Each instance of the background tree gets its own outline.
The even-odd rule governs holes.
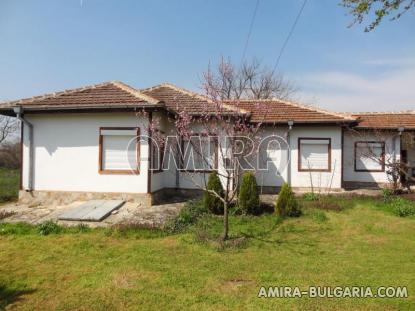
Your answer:
[[[212,69],[210,66],[203,76],[203,88],[207,96],[216,100],[239,99],[269,99],[274,97],[281,99],[289,99],[298,89],[288,81],[281,75],[274,72],[255,59],[249,62],[246,61],[239,66],[234,65],[230,60],[226,60],[222,58],[217,67]]]
[[[13,118],[8,117],[4,116],[0,116],[0,144],[6,141],[6,139],[10,137],[12,134],[16,132],[19,127],[19,126],[15,119]]]
[[[16,142],[7,142],[0,145],[0,167],[12,168],[15,169],[19,168],[20,164],[20,143]]]
[[[380,24],[384,17],[392,15],[391,20],[396,20],[400,18],[403,14],[415,6],[415,0],[342,0],[341,5],[349,9],[349,14],[351,14],[354,19],[351,26],[357,23],[361,24],[368,15],[374,14],[374,19],[369,25],[365,27],[365,31],[368,32],[376,28]]]

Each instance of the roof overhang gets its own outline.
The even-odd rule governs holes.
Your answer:
[[[120,104],[113,105],[102,105],[98,106],[82,105],[74,105],[62,107],[63,106],[35,106],[15,105],[8,107],[0,107],[0,115],[10,116],[12,117],[16,116],[14,108],[19,106],[23,108],[23,113],[72,113],[93,112],[126,111],[133,111],[144,110],[148,111],[153,110],[157,110],[165,108],[163,103],[149,105],[147,104]]]

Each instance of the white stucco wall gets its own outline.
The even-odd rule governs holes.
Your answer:
[[[147,193],[148,155],[148,145],[146,141],[140,143],[140,173],[136,175],[107,175],[99,173],[99,127],[140,127],[141,134],[145,134],[148,127],[148,118],[143,116],[139,117],[132,113],[124,113],[89,113],[75,114],[71,113],[63,114],[28,114],[24,117],[34,125],[34,190],[63,191],[108,192],[139,193]],[[23,166],[23,187],[27,189],[28,181],[28,129],[24,128]]]
[[[341,147],[342,131],[340,126],[294,126],[290,134],[291,160],[291,185],[294,187],[311,187],[311,181],[314,187],[329,188],[335,189],[337,188],[341,188],[341,169],[342,165],[341,154]],[[331,172],[300,172],[298,169],[298,138],[331,138]]]
[[[34,190],[57,191],[114,192],[129,193],[147,193],[148,167],[148,146],[147,141],[142,141],[140,145],[140,174],[136,175],[113,174],[109,175],[99,173],[99,127],[140,127],[142,134],[146,134],[148,126],[148,116],[137,117],[134,113],[88,113],[78,114],[68,113],[66,114],[29,114],[25,116],[34,126]],[[290,134],[290,145],[291,183],[293,187],[311,187],[310,172],[298,172],[298,137],[319,138],[331,138],[331,172],[311,172],[314,187],[324,187],[341,188],[341,128],[337,126],[294,126]],[[258,185],[277,187],[288,180],[287,153],[286,145],[282,145],[276,156],[269,164],[269,170],[256,172]],[[151,180],[151,192],[166,188],[176,188],[176,168],[172,160],[168,170],[160,173],[152,173]],[[194,189],[204,184],[203,177],[207,178],[208,174],[197,173],[191,174],[180,172],[179,188]],[[23,186],[27,189],[28,181],[28,129],[25,127],[24,136],[23,161]],[[159,128],[168,135],[175,135],[174,123],[168,121],[163,113],[154,113],[153,118],[159,118]],[[285,139],[287,130],[286,126],[269,126],[260,131],[262,136],[276,135]],[[363,174],[358,177],[353,176],[345,180],[359,180]],[[219,170],[223,170],[223,164],[219,155]],[[347,152],[352,153],[353,149],[345,145],[347,159]],[[345,175],[351,170],[346,168]]]
[[[165,188],[176,188],[176,169],[173,158],[169,154],[165,153],[166,166],[169,169],[166,169],[161,172],[152,172],[152,179],[151,177],[152,185],[152,192]],[[154,112],[153,115],[153,121],[155,126],[167,136],[170,135],[175,135],[174,127],[174,123],[168,119],[165,113],[161,112]]]
[[[344,137],[344,181],[359,182],[368,182],[385,183],[389,182],[386,172],[355,172],[355,141],[385,141],[385,156],[387,163],[391,160],[396,153],[396,160],[400,160],[400,140],[396,133],[384,132],[362,131],[358,132],[354,131],[346,131]]]
[[[262,145],[260,157],[261,165],[258,164],[258,154],[255,155],[255,167],[257,168],[256,175],[257,183],[259,186],[274,187],[278,187],[287,181],[289,160],[287,151],[288,147],[288,142],[286,138],[288,127],[286,126],[264,126],[259,135],[262,139]],[[267,171],[262,168],[267,167]]]

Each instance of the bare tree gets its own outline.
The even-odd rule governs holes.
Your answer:
[[[262,65],[259,61],[255,59],[250,62],[244,62],[241,66],[237,67],[229,60],[222,58],[217,67],[213,69],[209,66],[208,70],[203,74],[203,89],[208,96],[223,100],[230,99],[269,99],[271,98],[288,99],[295,93],[297,89],[281,75],[275,73],[271,70]],[[213,92],[216,94],[211,94]]]
[[[15,119],[13,118],[8,117],[4,116],[0,116],[0,144],[2,143],[15,132],[16,132],[19,127],[19,126]]]

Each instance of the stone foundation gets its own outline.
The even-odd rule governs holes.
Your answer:
[[[381,189],[387,187],[388,185],[387,183],[367,182],[346,181],[345,181],[343,183],[344,188],[348,190],[365,189]]]
[[[57,191],[27,191],[21,190],[19,193],[19,203],[31,206],[49,205],[51,206],[64,205],[69,204],[75,201],[99,200],[103,199],[112,200],[126,200],[124,201],[150,206],[152,202],[151,195],[147,194],[116,193],[85,192]]]

